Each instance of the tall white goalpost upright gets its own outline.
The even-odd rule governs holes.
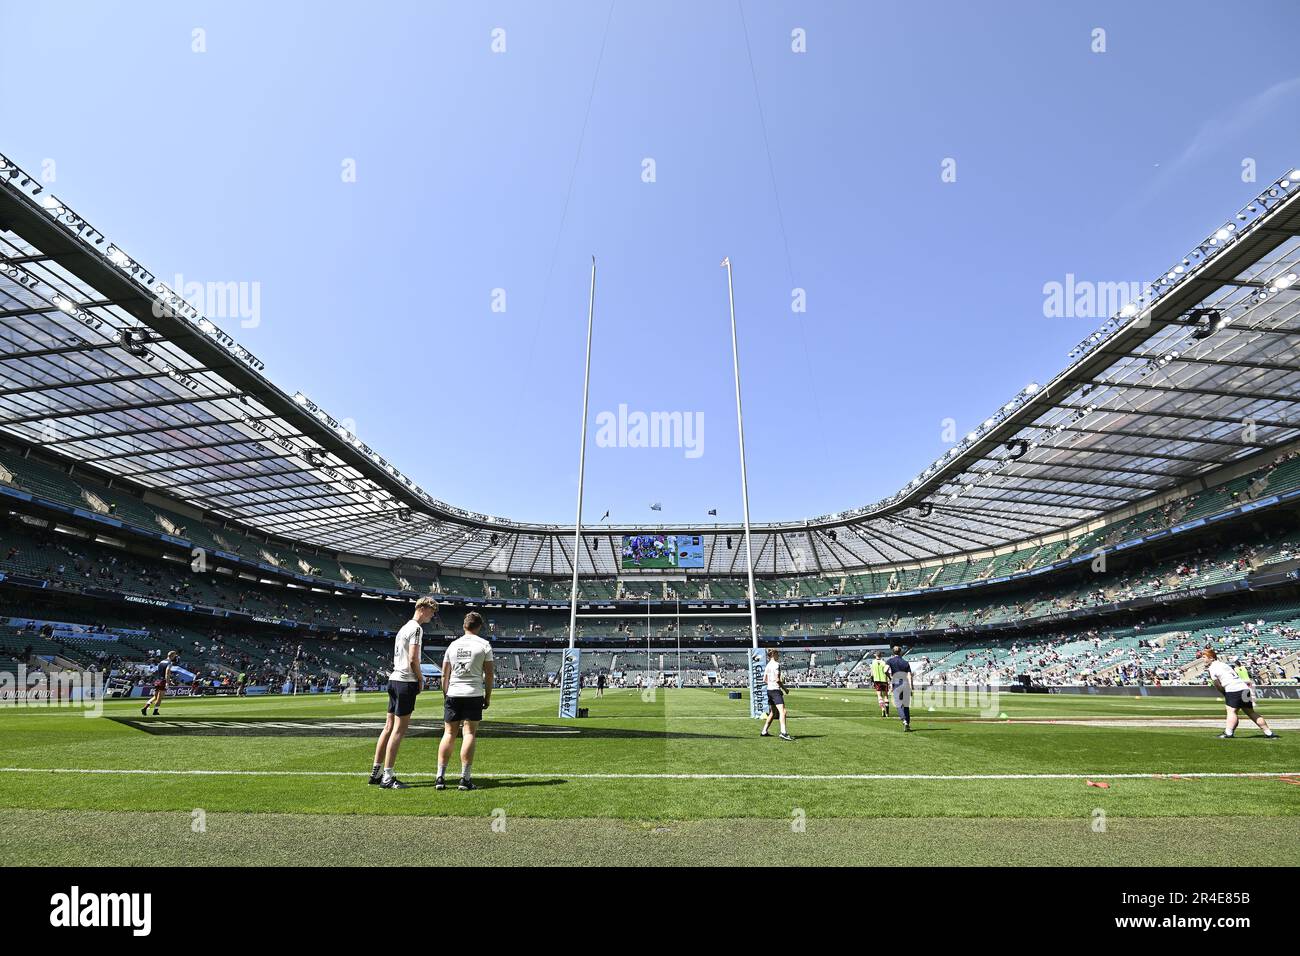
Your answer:
[[[589,384],[594,316],[594,301],[596,278],[596,261],[593,255],[591,269],[581,426],[577,502],[572,568],[569,644],[564,654],[560,675],[560,689],[559,718],[577,718],[581,686],[580,651],[576,646],[576,632],[579,571],[579,558],[582,546],[581,537],[585,467],[585,454],[588,414]]]
[[[752,717],[762,717],[768,708],[765,682],[762,678],[765,665],[762,652],[758,649],[758,637],[747,477],[737,331],[735,314],[732,264],[728,256],[723,259],[721,264],[727,271],[731,336],[732,344],[738,431],[744,534],[746,558],[751,644],[749,655],[748,677]]]
[[[737,338],[731,265],[728,257],[720,264],[727,269],[740,457],[740,467],[749,606],[748,612],[707,612],[684,616],[678,607],[675,613],[653,613],[647,599],[647,659],[650,652],[650,622],[652,618],[676,618],[678,631],[680,673],[680,623],[683,617],[717,618],[722,617],[748,617],[752,642],[749,654],[749,685],[752,717],[762,717],[767,709],[767,697],[763,677],[764,665],[763,652],[759,649],[752,549]],[[580,679],[580,650],[576,645],[577,621],[581,618],[609,618],[609,614],[578,614],[579,557],[582,547],[582,517],[590,371],[596,272],[595,258],[593,256],[589,305],[578,479],[578,497],[575,524],[570,609],[569,643],[564,655],[560,677],[559,718],[579,717]]]

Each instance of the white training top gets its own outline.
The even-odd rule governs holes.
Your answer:
[[[1216,660],[1210,664],[1208,671],[1211,678],[1219,682],[1225,692],[1238,692],[1248,689],[1248,683],[1237,675],[1231,666],[1221,660]]]
[[[446,696],[462,698],[485,696],[484,663],[493,661],[492,647],[488,641],[478,636],[466,634],[449,644],[444,659],[444,671],[447,676]]]
[[[413,619],[402,626],[395,639],[393,668],[389,676],[391,680],[406,682],[417,682],[420,678],[410,667],[410,647],[422,645],[423,628],[417,621]]]
[[[766,665],[764,673],[765,681],[767,690],[780,690],[780,663],[776,660],[769,660]]]

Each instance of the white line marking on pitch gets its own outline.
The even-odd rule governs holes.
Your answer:
[[[1188,772],[1057,774],[981,774],[956,775],[922,774],[734,774],[521,772],[517,773],[477,773],[476,776],[488,779],[535,778],[562,778],[600,780],[733,780],[862,781],[885,780],[974,781],[1126,779],[1207,778],[1276,778],[1300,776],[1300,772]],[[151,769],[63,768],[36,768],[0,767],[0,772],[29,773],[121,775],[240,776],[291,777],[295,776],[364,777],[368,772],[339,771]],[[434,772],[403,772],[402,777],[435,777]]]

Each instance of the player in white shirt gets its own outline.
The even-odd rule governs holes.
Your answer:
[[[1212,682],[1224,696],[1226,708],[1226,722],[1225,731],[1219,735],[1219,739],[1233,739],[1239,722],[1238,711],[1243,711],[1263,732],[1265,739],[1276,739],[1278,735],[1273,732],[1265,719],[1254,710],[1253,690],[1248,682],[1239,675],[1225,662],[1219,660],[1216,652],[1211,648],[1205,648],[1200,655],[1209,661],[1208,673]]]
[[[388,789],[405,789],[408,785],[394,777],[393,768],[398,750],[408,728],[422,682],[421,665],[421,650],[423,638],[423,626],[435,616],[438,605],[432,597],[422,597],[416,603],[413,619],[402,626],[395,639],[393,668],[389,675],[388,692],[389,696],[388,713],[384,729],[377,744],[369,783]]]
[[[445,790],[445,770],[457,737],[463,733],[461,752],[461,777],[457,789],[464,791],[477,789],[470,778],[475,750],[477,727],[490,703],[494,674],[493,653],[490,643],[478,635],[485,623],[478,612],[470,611],[464,618],[464,634],[449,645],[444,656],[441,679],[444,696],[444,733],[439,746],[437,775],[435,781],[435,789]]]
[[[792,742],[794,738],[787,733],[786,706],[784,700],[784,688],[778,650],[773,648],[767,651],[767,662],[764,673],[769,709],[760,734],[765,737],[770,736],[769,730],[774,718],[779,715],[780,729],[780,739]]]

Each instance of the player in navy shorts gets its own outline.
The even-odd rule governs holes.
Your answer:
[[[398,751],[407,731],[422,684],[421,655],[424,635],[422,627],[435,617],[438,605],[432,597],[426,596],[416,601],[413,616],[397,633],[394,646],[393,667],[389,674],[387,715],[384,728],[377,743],[369,783],[387,789],[405,789],[409,786],[395,777],[393,769]]]
[[[142,715],[147,715],[151,705],[155,716],[159,714],[159,706],[165,694],[172,668],[177,665],[179,654],[173,649],[157,666],[154,677],[151,696],[141,711]]]

